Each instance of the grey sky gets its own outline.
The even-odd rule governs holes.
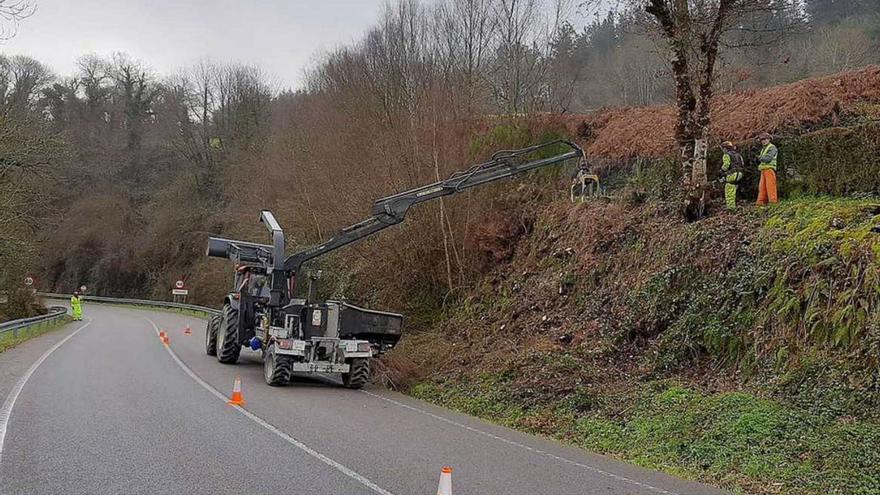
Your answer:
[[[220,0],[37,0],[37,12],[21,23],[17,36],[0,45],[1,53],[29,55],[49,65],[60,75],[72,75],[77,56],[89,53],[108,55],[116,51],[124,51],[163,74],[206,57],[216,61],[238,61],[258,65],[277,77],[282,87],[295,87],[301,81],[303,71],[319,53],[361,38],[365,30],[377,20],[386,0],[256,0],[242,1]]]

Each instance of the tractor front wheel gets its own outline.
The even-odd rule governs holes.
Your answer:
[[[206,326],[205,348],[207,356],[216,356],[217,352],[217,336],[222,316],[216,315],[211,317]]]
[[[285,355],[280,355],[275,352],[275,345],[273,342],[266,350],[263,357],[264,367],[264,377],[267,384],[271,386],[281,386],[287,384],[290,380],[292,372],[292,357]]]
[[[239,311],[227,303],[224,305],[216,340],[216,355],[219,362],[226,364],[234,364],[238,361],[241,350],[241,346],[239,342],[239,323],[238,321]]]

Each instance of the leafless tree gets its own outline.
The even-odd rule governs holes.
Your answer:
[[[113,60],[109,72],[110,78],[114,81],[122,109],[122,124],[127,133],[127,151],[136,153],[140,148],[142,136],[142,127],[152,113],[152,104],[160,90],[149,70],[142,64],[121,53],[113,55]]]
[[[96,55],[87,55],[77,59],[78,76],[84,92],[85,102],[87,113],[92,119],[99,117],[99,113],[103,112],[104,107],[111,92],[111,88],[109,84],[111,80],[110,70],[111,66],[107,61]]]
[[[33,105],[40,94],[41,89],[53,80],[54,76],[48,67],[36,60],[30,57],[18,55],[11,57],[0,56],[0,96],[3,100],[3,106],[6,111],[14,111],[19,112],[27,110]]]
[[[613,53],[612,62],[613,73],[616,79],[616,86],[622,93],[618,96],[624,105],[633,106],[643,106],[652,104],[660,100],[660,93],[663,87],[663,78],[667,77],[663,61],[658,55],[653,44],[646,37],[635,34],[626,37]]]
[[[803,52],[812,54],[809,60],[815,73],[831,73],[863,66],[877,60],[876,53],[880,45],[873,41],[870,35],[869,30],[854,23],[843,23],[835,26],[826,26],[804,41],[802,45]]]
[[[465,105],[468,113],[473,111],[478,99],[482,98],[485,71],[489,60],[491,43],[498,22],[494,15],[493,0],[449,0],[437,3],[433,26],[437,59],[439,66],[443,73],[444,80],[451,82],[460,76],[466,100]]]
[[[526,111],[526,100],[531,91],[538,83],[538,75],[542,69],[540,53],[535,49],[532,36],[539,16],[538,4],[537,0],[497,0],[494,5],[494,13],[498,21],[496,36],[494,68],[489,77],[494,97],[504,108],[506,113],[515,114]]]
[[[0,0],[0,40],[8,40],[15,36],[20,22],[34,14],[36,7],[36,3],[32,0]]]
[[[717,77],[716,68],[722,49],[747,44],[768,44],[778,41],[785,32],[784,26],[779,25],[775,20],[786,18],[782,14],[798,8],[797,0],[624,0],[616,8],[642,19],[649,32],[657,36],[664,44],[666,58],[674,84],[675,98],[678,116],[675,126],[675,137],[678,143],[683,170],[685,189],[692,199],[700,196],[707,183],[706,164],[707,143],[711,118],[711,106]],[[585,2],[581,6],[599,8],[599,3]],[[749,36],[734,36],[745,32]]]

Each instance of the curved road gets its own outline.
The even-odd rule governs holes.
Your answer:
[[[155,494],[160,493],[213,494],[334,494],[429,495],[435,492],[441,466],[452,465],[455,494],[577,494],[713,494],[721,491],[629,465],[487,423],[384,390],[351,391],[337,386],[329,379],[321,381],[300,378],[288,387],[271,388],[263,382],[259,355],[246,351],[238,366],[224,366],[203,354],[204,320],[171,313],[88,304],[85,322],[76,322],[0,354],[0,395],[6,398],[0,414],[0,494]],[[242,409],[225,404],[235,376],[241,376],[246,405]],[[161,345],[155,331],[163,328],[170,333],[170,346]],[[185,325],[192,325],[192,336],[183,335]],[[45,352],[63,341],[50,355]]]

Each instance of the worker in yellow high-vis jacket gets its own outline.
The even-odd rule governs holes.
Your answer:
[[[729,211],[734,211],[736,207],[736,200],[738,185],[743,177],[743,169],[744,161],[742,156],[736,149],[735,145],[731,141],[726,141],[721,144],[722,156],[722,164],[721,168],[722,174],[721,180],[725,183],[725,200],[726,206]]]
[[[778,203],[776,173],[778,149],[772,144],[770,134],[763,132],[758,137],[761,143],[761,150],[758,159],[758,167],[761,174],[759,184],[759,191],[756,203],[759,206],[769,203],[773,204]]]
[[[78,291],[74,291],[70,301],[73,319],[76,321],[82,320],[82,301],[80,295]]]

